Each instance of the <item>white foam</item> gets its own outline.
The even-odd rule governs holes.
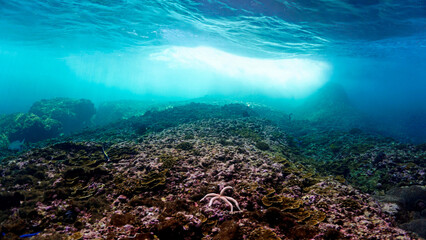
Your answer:
[[[209,47],[197,47],[193,48],[185,47],[170,47],[161,52],[152,54],[150,56],[152,60],[168,62],[168,68],[181,68],[197,70],[202,70],[207,73],[212,72],[216,73],[241,87],[249,89],[255,89],[260,92],[268,94],[290,97],[302,97],[307,95],[321,87],[327,80],[330,67],[327,63],[308,59],[295,58],[289,59],[267,59],[243,57]]]

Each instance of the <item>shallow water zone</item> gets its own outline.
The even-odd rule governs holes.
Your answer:
[[[0,1],[0,162],[0,239],[338,239],[419,239],[426,236],[426,103],[426,2],[417,0],[397,1],[365,0],[361,1],[303,0],[290,1],[268,0],[244,1],[232,0],[136,1],[132,0],[36,1]]]

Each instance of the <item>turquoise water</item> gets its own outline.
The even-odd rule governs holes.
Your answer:
[[[97,103],[109,100],[128,99],[146,99],[177,100],[197,98],[209,95],[271,97],[275,99],[303,99],[314,93],[328,82],[336,82],[343,86],[353,104],[369,115],[384,122],[394,122],[401,117],[403,124],[412,123],[410,131],[426,135],[423,122],[426,118],[426,5],[424,0],[391,1],[369,0],[357,1],[353,0],[337,1],[326,0],[280,1],[267,0],[209,1],[44,1],[0,0],[0,113],[27,111],[33,102],[45,98],[60,97],[87,98]]]

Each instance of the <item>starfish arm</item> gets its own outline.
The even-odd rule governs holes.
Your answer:
[[[240,211],[242,211],[240,208],[238,203],[234,198],[230,197],[226,197],[226,199],[232,201],[236,206],[239,210]]]
[[[228,187],[225,187],[221,190],[220,195],[223,196],[225,191],[228,189],[234,189],[230,186],[226,186]]]
[[[225,203],[229,205],[231,209],[230,213],[234,212],[233,211],[233,206],[231,202],[230,203],[226,197],[221,197],[221,198]]]
[[[219,196],[219,195],[214,193],[210,193],[206,195],[199,201],[202,201],[208,197],[212,197]]]
[[[213,197],[210,201],[208,206],[211,207],[213,203],[216,199],[220,199],[220,196],[215,196],[217,197]]]

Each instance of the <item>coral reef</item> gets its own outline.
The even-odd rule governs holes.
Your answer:
[[[53,119],[60,122],[62,125],[64,133],[68,133],[79,130],[88,125],[92,117],[95,113],[95,109],[94,105],[90,100],[84,99],[56,98],[52,99],[44,99],[36,102],[30,107],[29,113],[32,113],[44,119]]]
[[[93,120],[94,124],[99,125],[105,125],[122,120],[125,120],[134,117],[140,116],[144,114],[148,110],[152,108],[155,104],[151,101],[136,101],[125,100],[119,101],[107,102],[101,103],[97,109]]]
[[[387,194],[375,196],[378,200],[382,208],[382,210],[395,218],[396,222],[398,222],[402,228],[408,231],[413,231],[418,233],[418,235],[424,238],[426,237],[425,227],[426,225],[426,186],[412,185],[414,186],[399,187],[395,187],[385,193]]]
[[[359,129],[335,130],[311,122],[289,119],[288,115],[237,104],[221,106],[193,103],[157,111],[151,111],[101,127],[89,129],[69,136],[27,144],[28,151],[14,155],[10,154],[0,162],[0,239],[17,239],[21,236],[30,236],[34,239],[417,239],[416,234],[424,237],[424,203],[425,149],[423,145],[400,144],[393,140],[368,134]],[[205,196],[233,198],[241,211],[230,211],[230,206],[222,201],[201,201]],[[211,193],[218,193],[230,185],[235,191],[212,196]],[[7,131],[3,142],[9,143]],[[33,114],[27,114],[36,119],[44,120]],[[269,117],[264,120],[257,116]],[[375,192],[374,199],[369,193]]]
[[[299,163],[303,158],[290,149],[290,137],[268,121],[249,117],[222,119],[215,118],[193,121],[164,129],[160,132],[146,133],[143,138],[132,141],[119,140],[105,144],[87,141],[56,143],[33,149],[18,156],[6,159],[1,163],[0,232],[4,234],[4,238],[15,239],[21,235],[39,233],[32,239],[414,239],[414,236],[397,227],[389,214],[384,213],[372,197],[333,177],[323,177],[309,167]],[[229,206],[220,201],[213,201],[210,207],[201,199],[208,194],[219,191],[230,185],[236,190],[229,196],[237,201],[242,211],[229,212]],[[88,137],[96,137],[98,133],[94,131],[73,136],[76,140]],[[266,143],[270,148],[261,150],[256,144],[260,141]],[[109,161],[104,155],[103,150],[109,155]],[[178,147],[188,145],[192,148]],[[242,135],[235,132],[248,133]]]
[[[57,136],[62,131],[62,127],[61,123],[55,120],[48,118],[44,119],[34,114],[30,113],[19,113],[15,114],[4,115],[0,116],[0,132],[2,133],[0,136],[0,141],[3,147],[7,148],[8,144],[14,141],[20,141],[24,140],[28,142],[34,142]]]
[[[426,184],[425,172],[426,164],[424,160],[426,156],[426,152],[416,145],[399,143],[392,139],[366,133],[358,129],[352,129],[345,131],[340,131],[323,128],[318,129],[318,126],[313,126],[306,122],[294,121],[292,127],[282,126],[294,136],[289,145],[293,148],[293,152],[298,152],[304,157],[299,160],[306,165],[313,166],[317,171],[325,175],[329,175],[340,176],[341,178],[365,192],[381,192],[386,191],[395,186],[422,185]],[[318,130],[308,130],[316,128]]]

